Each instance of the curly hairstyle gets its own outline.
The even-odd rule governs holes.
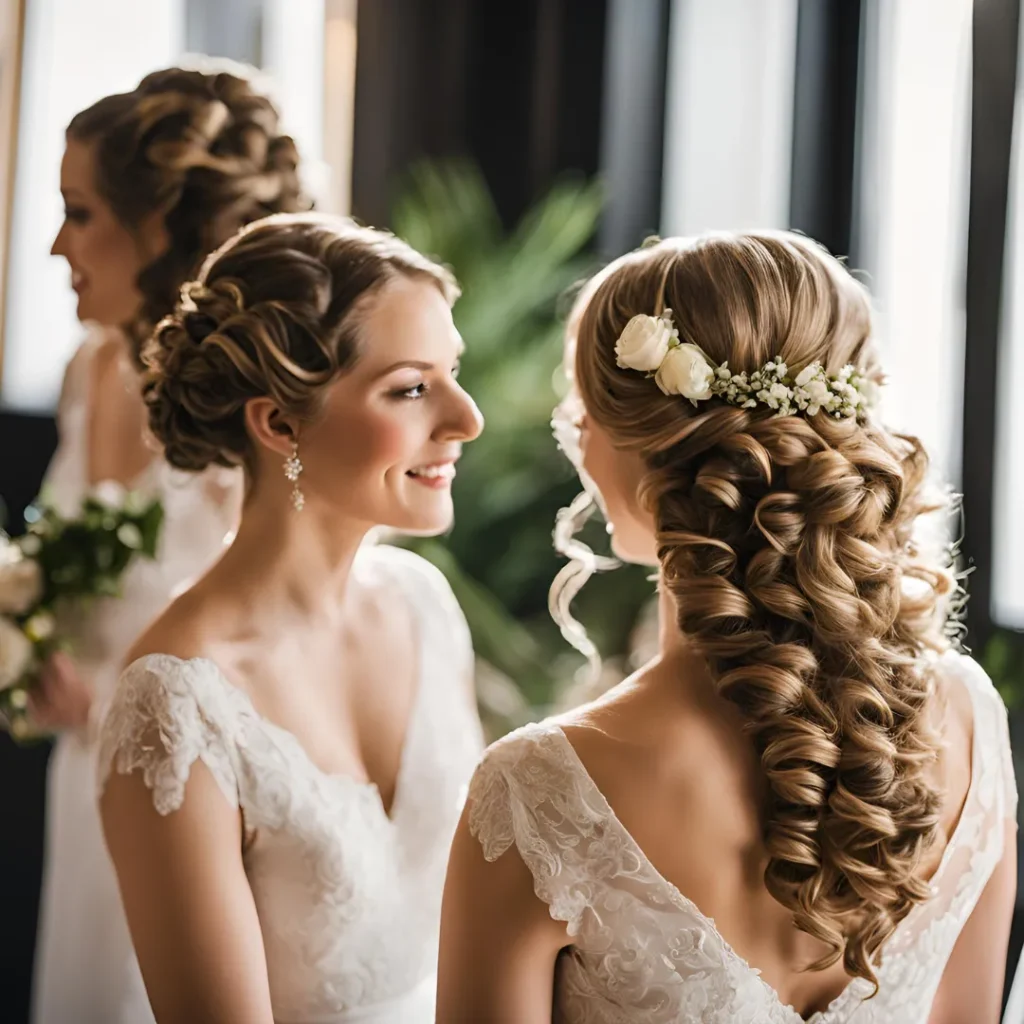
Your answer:
[[[281,411],[307,421],[316,418],[329,384],[358,360],[360,313],[385,284],[401,276],[422,279],[435,285],[451,305],[460,293],[450,273],[387,232],[358,226],[341,217],[307,213],[274,215],[245,227],[206,260],[197,281],[186,286],[179,306],[158,325],[142,356],[146,367],[142,389],[151,427],[171,466],[196,472],[213,463],[226,466],[245,465],[251,476],[255,469],[252,444],[245,426],[245,404],[253,398],[271,396]]]
[[[954,586],[949,571],[917,550],[910,534],[919,515],[943,507],[926,486],[927,457],[918,439],[891,433],[876,421],[837,420],[826,414],[773,418],[769,409],[741,409],[714,398],[695,408],[677,396],[665,396],[649,378],[616,367],[615,342],[632,315],[671,308],[681,341],[699,345],[714,363],[749,372],[778,356],[795,372],[817,360],[832,374],[850,362],[876,382],[881,375],[871,341],[871,308],[865,289],[825,250],[798,234],[717,234],[693,240],[665,240],[612,263],[580,296],[569,325],[576,383],[586,411],[619,448],[639,453],[647,470],[637,500],[654,518],[662,579],[677,605],[679,629],[706,659],[719,693],[740,711],[768,782],[765,886],[793,915],[795,925],[829,947],[810,969],[822,969],[842,958],[846,973],[876,982],[873,967],[881,946],[911,909],[930,895],[918,865],[938,833],[940,797],[927,775],[939,745],[925,713],[935,686],[922,653],[945,648],[944,612]]]
[[[173,308],[183,284],[196,274],[205,256],[245,224],[272,213],[310,209],[299,184],[297,150],[291,138],[280,133],[278,113],[271,102],[243,77],[226,71],[208,72],[175,67],[150,73],[130,92],[107,96],[76,115],[67,127],[67,138],[94,146],[97,188],[120,222],[132,231],[154,211],[162,214],[169,238],[168,249],[140,272],[137,283],[143,300],[133,323],[124,325],[138,361],[142,345],[155,324]]]

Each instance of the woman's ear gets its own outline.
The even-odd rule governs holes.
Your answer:
[[[299,429],[299,422],[297,418],[284,414],[273,400],[267,397],[258,397],[248,401],[245,406],[245,422],[247,430],[252,440],[256,445],[284,456],[291,455],[293,442],[298,441]]]
[[[142,257],[146,263],[150,263],[162,256],[168,251],[171,245],[170,233],[167,228],[164,213],[160,211],[154,211],[145,217],[137,227],[135,234]]]

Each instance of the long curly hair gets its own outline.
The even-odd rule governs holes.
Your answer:
[[[280,132],[278,113],[271,101],[241,74],[173,68],[150,73],[130,92],[107,96],[76,115],[67,126],[67,138],[94,146],[97,188],[120,222],[132,231],[153,212],[162,214],[169,238],[168,249],[140,271],[137,285],[142,296],[141,309],[125,328],[138,363],[143,344],[157,322],[173,309],[183,283],[195,276],[204,258],[248,222],[273,213],[310,209],[299,182],[299,157],[293,140]]]
[[[795,925],[829,947],[810,969],[822,969],[842,958],[846,973],[876,982],[873,967],[881,946],[911,909],[930,895],[918,865],[938,833],[940,796],[928,776],[939,746],[925,711],[935,687],[923,653],[946,647],[943,625],[954,582],[944,564],[916,549],[911,533],[918,517],[945,504],[926,482],[927,457],[918,439],[889,432],[877,420],[835,419],[826,414],[774,418],[767,408],[742,409],[712,398],[695,408],[681,397],[664,395],[650,378],[616,367],[615,342],[632,316],[671,308],[680,339],[701,347],[714,364],[750,372],[778,356],[795,372],[816,361],[833,374],[849,363],[877,382],[881,375],[871,339],[871,309],[866,291],[838,261],[802,235],[757,232],[667,240],[631,253],[610,266],[582,292],[570,321],[575,381],[587,413],[618,447],[639,453],[647,470],[636,498],[654,518],[661,577],[675,601],[680,631],[706,659],[719,693],[740,711],[767,781],[765,886],[793,915]]]

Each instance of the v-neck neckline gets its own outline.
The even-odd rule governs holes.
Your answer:
[[[323,784],[344,787],[371,797],[384,819],[392,826],[396,823],[404,805],[404,793],[407,788],[413,750],[416,746],[429,674],[426,670],[427,656],[425,635],[415,609],[410,601],[410,612],[413,620],[414,638],[413,642],[417,659],[415,689],[399,755],[399,764],[390,806],[385,806],[379,784],[370,778],[360,779],[348,773],[327,771],[314,760],[294,732],[272,720],[258,710],[251,697],[245,690],[231,682],[221,667],[210,657],[198,657],[183,659],[167,655],[180,663],[196,667],[205,667],[216,679],[223,691],[238,704],[245,714],[253,720],[266,732],[283,740],[312,774]]]
[[[659,872],[621,821],[588,771],[572,743],[560,725],[548,722],[524,727],[541,729],[556,738],[593,794],[597,807],[622,837],[639,863],[643,864],[655,882],[667,891],[673,903],[693,915],[711,932],[722,947],[724,955],[758,981],[778,1009],[793,1016],[792,1024],[828,1024],[837,1012],[853,999],[870,993],[871,987],[865,979],[853,978],[829,1003],[827,1007],[805,1018],[792,1005],[785,1003],[780,995],[762,976],[760,971],[734,950],[719,930],[713,918],[708,916],[672,882]],[[979,710],[974,688],[964,680],[972,706],[971,776],[965,800],[956,825],[950,835],[938,865],[927,883],[935,890],[945,872],[969,817],[968,809],[976,799],[982,752],[979,737]],[[917,904],[901,922],[886,944],[890,946],[896,937],[927,904]],[[883,948],[880,970],[885,968],[885,952]]]

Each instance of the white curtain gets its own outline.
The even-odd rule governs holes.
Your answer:
[[[955,486],[960,476],[966,250],[970,135],[970,88],[971,0],[868,0],[866,7],[858,231],[861,264],[877,303],[877,325],[891,384],[886,390],[886,420],[894,427],[916,433],[926,444],[938,473]]]
[[[710,230],[788,228],[797,16],[797,0],[714,0],[673,0],[670,18],[661,234],[690,235]]]

